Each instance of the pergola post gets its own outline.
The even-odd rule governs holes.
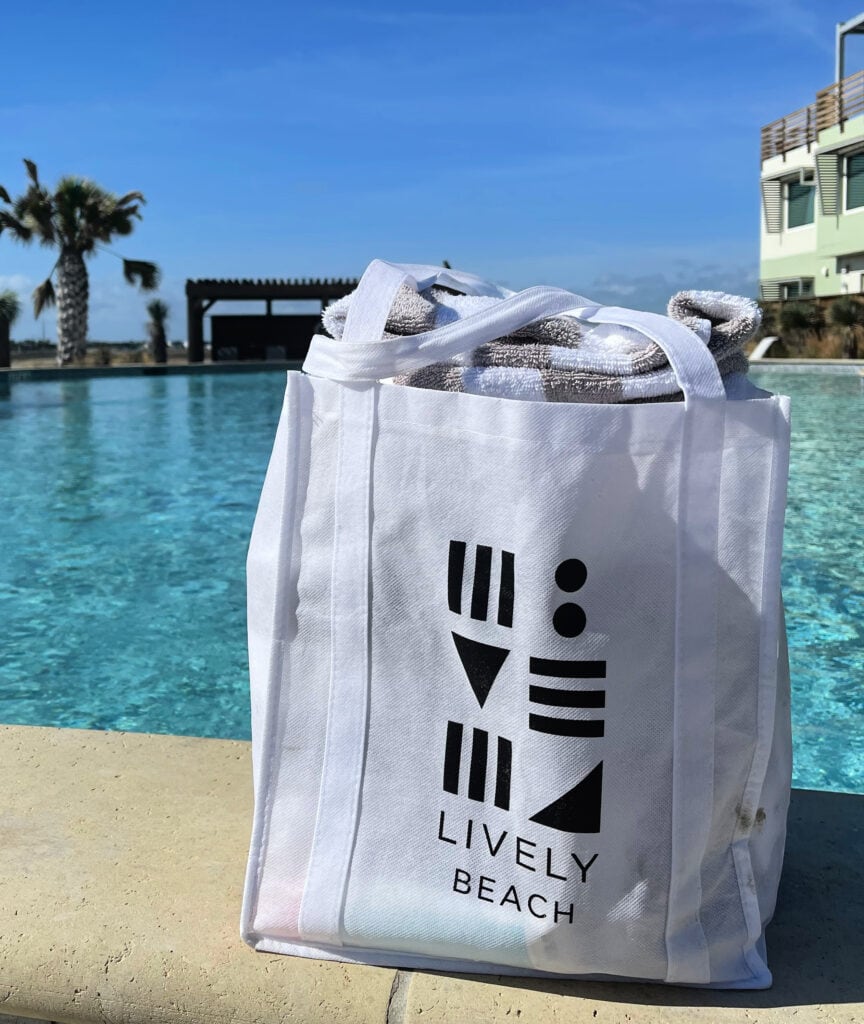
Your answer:
[[[4,318],[0,316],[0,367],[11,367],[11,362],[10,327],[10,322]]]
[[[203,312],[203,305],[200,299],[187,295],[187,321],[188,363],[200,363],[204,361]]]

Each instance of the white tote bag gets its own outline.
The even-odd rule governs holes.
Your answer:
[[[788,399],[771,395],[728,401],[713,356],[693,332],[666,317],[601,306],[556,288],[528,288],[465,320],[420,335],[381,340],[388,309],[403,282],[420,290],[437,281],[473,294],[503,294],[471,277],[436,268],[374,262],[361,280],[341,340],[315,337],[302,374],[292,372],[253,533],[248,564],[255,815],[242,922],[243,937],[259,950],[382,965],[501,973],[612,977],[750,989],[770,985],[762,932],[773,911],[783,852],[791,763],[788,685],[779,577],[789,439]],[[566,311],[588,322],[625,325],[654,340],[666,352],[686,400],[632,405],[546,404],[394,386],[385,378],[468,351],[537,319]]]

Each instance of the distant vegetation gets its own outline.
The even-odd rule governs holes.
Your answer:
[[[166,326],[170,310],[168,305],[163,300],[155,299],[147,303],[147,311],[150,317],[147,327],[151,346],[151,353],[155,363],[165,363],[167,359]]]
[[[20,303],[16,292],[9,290],[2,290],[0,294],[0,367],[6,367],[10,365],[10,329],[20,312]]]
[[[57,362],[61,365],[84,359],[87,343],[89,281],[85,258],[90,258],[116,236],[126,236],[132,233],[135,220],[141,220],[140,208],[145,201],[141,192],[133,191],[119,197],[89,180],[77,177],[63,177],[52,192],[40,182],[36,163],[24,159],[29,184],[25,192],[13,199],[5,188],[0,184],[0,203],[6,204],[7,209],[0,208],[0,235],[6,230],[14,240],[27,244],[33,241],[58,250],[57,261],[46,279],[33,293],[34,315],[37,319],[44,309],[57,303]],[[118,257],[122,260],[124,279],[144,290],[153,290],[158,286],[159,270],[155,263]],[[56,271],[56,288],[52,279]]]
[[[844,354],[847,358],[858,359],[858,333],[864,325],[864,305],[849,298],[839,299],[832,304],[829,310],[829,316],[833,324],[837,325],[842,330],[844,341]]]
[[[10,325],[14,323],[20,312],[20,302],[18,298],[17,293],[11,290],[0,291],[0,321],[3,321]]]
[[[134,364],[151,364],[155,361],[150,343],[145,340],[129,340],[120,342],[92,341],[88,343],[87,355],[77,365],[94,367],[115,366]],[[10,343],[10,354],[13,365],[20,369],[48,367],[56,364],[56,346],[44,339],[23,339]],[[187,356],[183,341],[175,340],[166,343],[166,362],[177,364],[187,362]]]
[[[811,358],[856,359],[864,341],[864,300],[849,295],[829,300],[816,299],[779,302],[762,302],[763,320],[756,342],[763,337],[775,335],[782,339],[769,350],[769,356]]]

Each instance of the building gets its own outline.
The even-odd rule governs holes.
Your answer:
[[[216,302],[259,300],[265,304],[265,315],[210,315],[211,337],[211,358],[213,362],[254,360],[303,361],[311,338],[320,327],[320,312],[302,314],[273,315],[272,302],[283,300],[320,303],[321,309],[330,302],[346,295],[355,289],[359,282],[355,279],[254,280],[246,279],[191,279],[186,281],[188,357],[190,363],[203,361],[205,353],[204,317]]]
[[[761,134],[761,179],[762,205],[760,259],[760,296],[764,301],[864,293],[864,70],[845,77],[844,46],[848,34],[864,34],[864,12],[837,27],[837,57],[835,83],[817,92],[815,102],[764,127]]]

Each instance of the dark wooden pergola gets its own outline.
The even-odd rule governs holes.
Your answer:
[[[211,279],[186,280],[187,312],[188,362],[204,362],[204,342],[203,319],[205,313],[219,300],[237,301],[260,300],[266,303],[266,316],[250,317],[249,321],[261,321],[261,327],[267,324],[267,318],[272,318],[272,301],[277,300],[321,301],[322,306],[349,293],[357,287],[357,279],[293,279],[289,280]],[[294,318],[284,317],[282,321]],[[299,320],[302,314],[295,316]]]

